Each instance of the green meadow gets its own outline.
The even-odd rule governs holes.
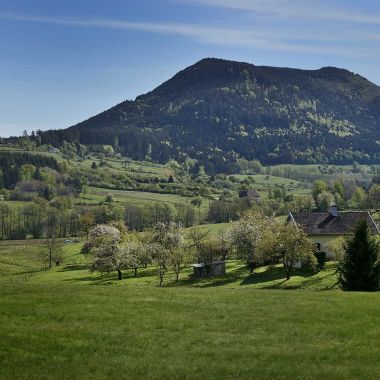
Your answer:
[[[140,270],[135,278],[131,272],[126,272],[122,281],[118,281],[115,274],[102,275],[88,271],[85,257],[79,253],[81,243],[65,244],[63,264],[50,270],[40,271],[44,264],[39,242],[9,242],[0,244],[0,379],[271,379],[374,379],[379,377],[380,335],[378,316],[380,312],[379,293],[344,293],[336,289],[335,263],[329,263],[325,269],[317,274],[299,270],[290,281],[285,281],[282,266],[260,268],[250,275],[240,261],[228,261],[227,276],[199,281],[192,278],[190,269],[184,270],[177,284],[170,272],[162,289],[157,286],[158,280],[154,266]]]
[[[89,203],[98,204],[104,200],[107,194],[112,194],[116,202],[124,206],[127,204],[144,204],[154,202],[161,202],[174,204],[179,203],[189,203],[190,198],[185,197],[173,194],[167,194],[147,192],[138,191],[118,190],[106,189],[95,187],[90,187],[88,193],[78,200],[82,203]]]
[[[310,193],[310,189],[303,182],[282,177],[274,176],[270,175],[256,174],[254,175],[236,175],[234,176],[240,180],[243,180],[248,177],[254,178],[254,183],[249,187],[255,188],[260,194],[262,196],[266,199],[269,188],[272,188],[272,192],[275,187],[280,187],[284,186],[287,191],[288,192],[294,195],[304,195]]]

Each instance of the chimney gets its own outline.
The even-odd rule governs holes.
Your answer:
[[[330,213],[333,217],[337,217],[338,215],[338,209],[336,205],[332,205],[330,208],[329,213],[330,211]]]

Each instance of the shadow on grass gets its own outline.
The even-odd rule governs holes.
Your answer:
[[[243,280],[240,285],[250,285],[262,283],[270,282],[282,279],[284,280],[283,282],[287,281],[286,280],[286,276],[285,269],[281,267],[268,267],[265,271],[261,272],[254,272],[250,274],[245,278]]]
[[[63,272],[76,271],[84,270],[88,268],[88,265],[84,264],[68,264],[60,268],[59,271],[59,272]]]
[[[302,288],[306,289],[310,287],[321,291],[326,290],[333,290],[338,288],[338,280],[335,272],[328,274],[323,277],[322,278],[316,275],[315,277],[308,279],[307,280],[303,282],[301,286],[294,285],[290,285],[287,289],[293,289]],[[330,283],[329,279],[333,280]],[[335,282],[334,280],[335,277]]]
[[[285,269],[281,266],[268,267],[263,271],[249,273],[248,268],[244,266],[231,270],[224,277],[212,277],[201,279],[191,274],[189,277],[182,280],[172,282],[167,285],[176,287],[181,286],[195,286],[199,288],[206,288],[222,286],[235,283],[242,286],[259,285],[261,289],[279,289],[284,288],[284,284],[287,282]],[[322,281],[321,277],[311,278],[317,274],[314,271],[306,269],[295,269],[292,274],[292,276],[302,277],[303,279],[302,283],[286,286],[287,289],[299,289],[305,287],[307,287]],[[329,284],[322,288],[328,290],[326,289],[334,288],[334,285]]]
[[[181,286],[190,286],[195,285],[200,288],[216,287],[230,284],[238,281],[241,276],[248,273],[248,269],[244,266],[229,271],[225,276],[215,277],[208,277],[201,279],[196,276],[192,273],[188,278],[182,279],[177,280],[179,281],[172,281],[168,286],[178,287]]]
[[[261,289],[285,289],[289,290],[306,289],[311,288],[315,290],[332,290],[336,288],[337,282],[328,283],[324,284],[327,278],[333,277],[337,274],[334,273],[328,274],[322,277],[317,275],[320,272],[315,272],[311,270],[304,269],[300,269],[296,270],[292,273],[291,277],[300,277],[303,279],[301,283],[287,283],[288,280],[285,278],[285,270],[282,268],[277,268],[283,270],[283,281],[276,282],[271,284],[262,286]],[[260,283],[265,281],[257,281]]]
[[[43,272],[47,270],[47,268],[43,267],[39,268],[37,268],[24,271],[16,272],[11,275],[15,276],[19,276],[35,274]]]
[[[88,282],[92,284],[90,285],[110,285],[117,281],[117,275],[100,275],[96,276],[89,276],[72,279],[66,279],[62,281],[75,283],[76,282],[80,283],[81,282]]]
[[[127,278],[142,278],[146,277],[157,276],[157,270],[155,269],[149,269],[141,268],[137,271],[137,275],[135,277],[134,272],[134,270],[130,271],[124,273],[124,277]]]
[[[75,283],[88,282],[95,285],[108,285],[113,284],[119,282],[117,272],[112,272],[108,274],[105,274],[94,272],[93,275],[84,276],[66,279],[62,281]],[[140,268],[135,276],[134,270],[123,271],[122,281],[125,280],[146,278],[149,277],[156,276],[157,274],[156,270],[152,268],[153,269]],[[87,264],[67,264],[59,269],[58,272],[71,272],[87,270],[90,274],[89,265]]]

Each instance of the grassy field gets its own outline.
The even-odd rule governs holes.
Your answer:
[[[164,165],[151,163],[142,161],[125,160],[106,158],[102,160],[107,163],[107,167],[116,170],[127,172],[129,174],[138,174],[144,177],[154,177],[158,176],[167,178],[172,172]],[[95,162],[99,167],[101,160],[95,157],[92,157],[80,163],[80,165],[88,169],[90,169],[93,162]]]
[[[225,231],[229,228],[231,224],[229,223],[220,223],[216,224],[205,224],[199,225],[192,227],[188,228],[188,230],[195,229],[205,230],[209,231],[210,235],[213,236],[217,235]]]
[[[32,202],[24,201],[1,201],[0,205],[5,205],[13,209],[15,209],[23,207],[31,203]]]
[[[31,241],[27,243],[23,241],[18,242],[16,241],[4,241],[0,243],[0,284],[6,282],[12,283],[28,279],[33,275],[39,272],[45,265],[40,247],[40,242],[36,241]]]
[[[40,267],[39,244],[19,243],[0,245],[0,275],[2,279],[0,291],[0,379],[106,379],[113,378],[148,379],[376,379],[380,372],[380,355],[378,317],[380,310],[379,294],[345,293],[336,290],[335,264],[329,264],[325,270],[317,274],[300,271],[289,281],[284,281],[282,267],[262,267],[250,276],[240,262],[229,261],[227,277],[196,281],[189,276],[190,270],[182,274],[178,284],[170,274],[164,288],[157,287],[157,278],[153,267],[141,270],[136,278],[129,272],[122,281],[117,281],[115,274],[103,275],[88,272],[85,258],[79,254],[80,244],[65,244],[64,265],[11,283],[9,275],[18,276],[19,271],[36,270]]]
[[[127,204],[142,204],[152,202],[161,202],[174,204],[179,203],[184,203],[189,202],[189,198],[188,198],[173,194],[165,194],[148,192],[134,191],[115,190],[99,188],[95,187],[90,187],[86,196],[79,199],[80,202],[97,204],[102,201],[104,201],[105,196],[108,194],[112,194],[116,202],[124,206]]]
[[[276,186],[280,187],[284,186],[287,191],[295,195],[302,195],[310,193],[310,189],[304,183],[299,181],[286,178],[269,175],[256,174],[256,175],[251,176],[255,182],[249,187],[255,188],[259,192],[261,196],[266,197],[268,193],[269,187],[272,187],[272,192]],[[233,175],[237,178],[241,180],[245,179],[249,175]]]
[[[336,168],[340,169],[344,172],[349,172],[353,170],[353,165],[337,165],[317,164],[281,164],[277,165],[269,166],[271,169],[282,168],[289,168],[302,169],[307,168],[313,170],[313,169],[326,168]],[[368,165],[360,165],[361,169],[368,170],[370,166]]]
[[[72,284],[37,283],[21,285],[17,290],[9,287],[1,290],[1,311],[2,339],[0,349],[0,377],[4,379],[100,379],[119,378],[142,379],[357,379],[376,379],[379,373],[379,342],[378,315],[380,309],[377,295],[316,292],[266,291],[241,289],[227,290],[220,288],[195,289],[187,288],[152,288],[133,286],[79,286]]]

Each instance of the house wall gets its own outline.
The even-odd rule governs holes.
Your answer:
[[[213,266],[212,275],[217,276],[224,276],[226,273],[225,263],[223,262],[219,263],[215,263]]]
[[[315,243],[319,243],[321,247],[320,246],[320,251],[326,253],[326,258],[330,260],[331,259],[333,259],[333,255],[328,249],[328,244],[332,241],[342,236],[340,235],[312,235],[308,237],[311,240]]]
[[[213,264],[212,265],[208,274],[207,271],[208,273],[206,266],[193,266],[193,272],[196,277],[201,278],[205,278],[209,276],[223,276],[227,273],[226,272],[225,262],[217,262]]]
[[[249,199],[257,204],[260,204],[261,200],[261,198],[247,195],[247,199],[248,197]]]

